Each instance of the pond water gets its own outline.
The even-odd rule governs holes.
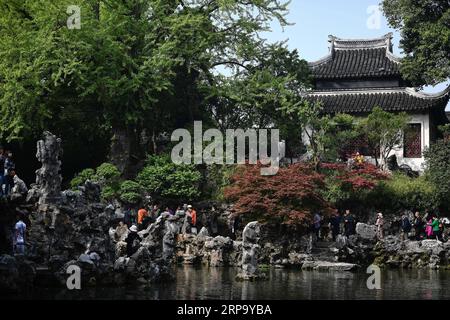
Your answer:
[[[362,273],[305,271],[281,269],[268,269],[269,280],[256,282],[238,282],[234,278],[238,269],[230,268],[213,268],[186,266],[181,266],[176,269],[176,282],[161,284],[156,284],[147,289],[127,288],[117,288],[83,289],[78,292],[58,289],[40,289],[18,298],[41,299],[130,299],[134,300],[151,299],[159,299],[163,300],[182,299],[192,300],[213,299],[235,300],[246,299],[307,300],[316,299],[339,300],[346,299],[350,300],[367,299],[418,299],[422,300],[435,299],[450,299],[450,271],[415,270],[407,270],[383,271],[381,279],[381,290],[368,290],[366,282],[369,275]]]

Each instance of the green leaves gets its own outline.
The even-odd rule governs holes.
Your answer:
[[[436,188],[438,197],[441,204],[444,208],[449,209],[450,207],[449,201],[450,197],[450,142],[447,138],[446,140],[439,140],[433,144],[432,144],[430,148],[423,153],[426,160],[427,169],[426,174],[427,178]]]
[[[360,122],[360,130],[367,138],[371,149],[378,151],[379,149],[379,154],[375,155],[377,158],[380,157],[382,168],[387,169],[387,158],[393,149],[397,146],[401,146],[403,142],[403,133],[408,125],[409,117],[405,112],[396,114],[382,110],[380,107],[375,107],[369,115]]]
[[[129,204],[138,204],[142,199],[142,188],[139,183],[130,180],[126,180],[121,183],[119,192],[120,196],[119,197],[122,202]]]
[[[147,164],[139,174],[136,179],[146,192],[156,199],[171,199],[179,201],[191,201],[197,199],[200,195],[199,184],[202,177],[199,171],[192,165],[177,165],[172,162],[168,156],[152,156],[148,158]]]
[[[448,1],[434,0],[384,0],[382,4],[384,12],[391,26],[400,30],[402,34],[401,47],[406,55],[402,63],[402,71],[408,80],[412,81],[413,85],[435,85],[441,82],[448,80],[450,76],[450,4]]]
[[[82,185],[88,180],[98,182],[102,189],[102,198],[108,200],[116,197],[121,187],[121,183],[120,174],[119,170],[112,164],[108,163],[104,163],[97,167],[96,170],[88,168],[83,170],[79,173],[71,180],[70,185],[72,189],[76,190],[78,186]]]

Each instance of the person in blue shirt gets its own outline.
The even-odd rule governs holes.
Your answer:
[[[23,255],[25,254],[26,232],[26,228],[27,229],[26,225],[23,220],[23,216],[21,213],[18,217],[18,221],[15,225],[14,240],[14,254]]]
[[[319,213],[315,213],[314,217],[313,218],[313,226],[314,232],[316,236],[316,239],[319,240],[321,239],[321,235],[320,232],[321,228],[321,224],[322,218]]]

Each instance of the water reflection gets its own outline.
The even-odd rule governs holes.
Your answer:
[[[369,275],[362,273],[338,272],[325,272],[273,269],[268,270],[269,280],[256,282],[242,282],[234,280],[238,270],[231,268],[214,268],[187,266],[181,266],[176,269],[176,282],[167,284],[156,284],[146,288],[122,288],[84,289],[79,292],[57,289],[40,289],[18,298],[61,299],[185,299],[193,300],[200,299],[246,300],[257,299],[294,300],[324,299],[328,300],[369,299],[450,299],[450,282],[450,272],[446,271],[420,270],[416,271],[407,270],[391,271],[384,271],[381,278],[382,290],[369,290],[365,284]]]

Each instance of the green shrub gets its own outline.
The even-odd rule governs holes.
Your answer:
[[[436,189],[434,185],[427,180],[425,176],[421,176],[417,178],[410,178],[405,175],[397,173],[388,181],[382,183],[378,188],[376,196],[380,204],[383,203],[385,208],[390,208],[394,210],[404,210],[404,209],[425,211],[426,210],[434,210],[439,205],[436,195]]]
[[[147,161],[146,165],[138,175],[136,179],[143,188],[144,190],[155,198],[173,199],[179,201],[191,201],[199,198],[201,193],[199,189],[199,184],[201,180],[201,174],[194,165],[177,165],[172,162],[168,156],[150,156]]]
[[[81,185],[87,180],[95,181],[100,185],[102,189],[101,193],[103,199],[111,199],[117,196],[120,186],[120,172],[117,167],[112,164],[108,163],[104,163],[95,169],[86,169],[77,174],[70,182],[71,188],[76,189],[80,185]]]
[[[71,189],[77,189],[78,186],[82,185],[88,180],[95,180],[94,178],[95,174],[95,170],[90,168],[82,170],[80,173],[79,173],[70,181],[70,185]]]
[[[118,181],[120,178],[120,172],[116,166],[112,164],[108,163],[102,163],[96,170],[96,177],[97,181],[101,182],[102,180],[107,182]]]
[[[212,165],[208,165],[206,169],[206,177],[204,183],[204,191],[203,189],[204,196],[210,199],[221,201],[224,200],[223,194],[224,188],[231,184],[231,176],[235,173],[237,166],[233,165],[218,165],[214,164]]]
[[[139,203],[142,199],[142,194],[141,196],[142,189],[139,183],[129,180],[125,180],[127,181],[122,182],[120,186],[119,195],[120,200],[128,204],[135,204]]]
[[[444,140],[439,140],[433,144],[432,144],[430,148],[424,152],[427,166],[426,176],[429,181],[435,186],[438,199],[440,205],[445,210],[450,209],[450,139],[448,138]]]
[[[116,197],[117,191],[117,190],[110,186],[103,186],[101,190],[101,195],[102,199],[107,200],[111,200]]]

